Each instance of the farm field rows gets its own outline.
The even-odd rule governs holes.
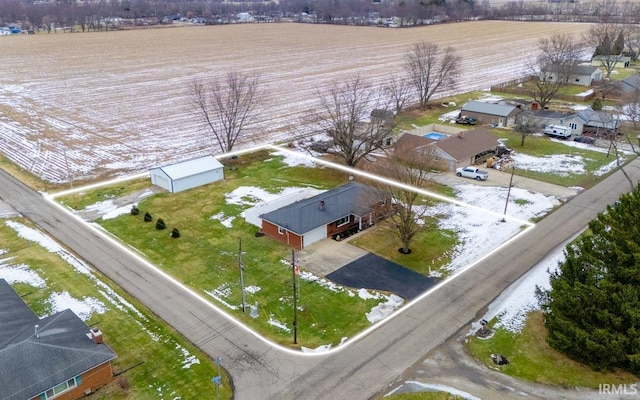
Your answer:
[[[3,67],[0,77],[0,151],[23,168],[51,182],[86,181],[143,171],[157,165],[201,155],[207,152],[218,153],[189,101],[190,84],[196,79],[221,76],[232,70],[258,74],[266,97],[258,112],[258,118],[250,128],[253,140],[240,144],[246,148],[256,144],[283,141],[315,129],[305,117],[318,107],[318,94],[337,80],[344,80],[359,73],[375,84],[381,84],[392,74],[401,72],[404,58],[412,43],[428,41],[455,48],[463,58],[462,77],[457,92],[488,88],[491,84],[516,78],[526,71],[526,60],[534,54],[538,39],[556,33],[583,33],[590,27],[586,24],[479,21],[408,29],[393,29],[294,24],[256,24],[139,30],[103,33],[17,35],[0,40]]]

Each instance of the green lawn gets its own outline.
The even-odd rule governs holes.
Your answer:
[[[157,266],[206,297],[214,294],[232,315],[265,336],[285,345],[313,348],[329,344],[336,345],[370,325],[365,315],[382,299],[360,299],[351,289],[335,289],[318,281],[299,279],[298,345],[293,345],[292,275],[290,266],[291,254],[290,248],[267,237],[256,237],[257,227],[247,223],[240,215],[247,205],[229,204],[224,196],[242,186],[258,187],[270,193],[277,193],[285,188],[310,186],[328,189],[347,182],[349,176],[344,172],[322,167],[288,166],[282,162],[282,158],[265,151],[261,151],[222,161],[226,165],[225,180],[177,194],[161,193],[139,201],[139,216],[123,215],[117,218],[97,221],[103,227],[126,243],[139,250]],[[238,258],[239,238],[242,242],[245,288],[252,288],[245,292],[247,306],[258,304],[259,317],[254,319],[240,311],[241,299]],[[101,189],[59,199],[66,204],[74,200],[81,204],[90,203],[91,199],[104,198],[104,193],[112,194],[114,189]],[[167,225],[167,230],[157,230],[154,223],[160,217]],[[181,238],[173,239],[169,233],[174,227],[180,230]],[[148,211],[153,217],[153,222],[144,222],[143,216]],[[225,226],[220,220],[231,220],[232,228]]]
[[[53,310],[49,300],[53,294],[66,293],[81,302],[92,300],[104,304],[104,312],[94,312],[85,322],[90,326],[97,326],[103,333],[106,342],[118,355],[113,362],[113,370],[117,380],[97,392],[92,399],[152,399],[163,398],[159,393],[171,398],[198,398],[203,393],[214,393],[215,387],[210,379],[217,374],[217,368],[211,360],[165,323],[103,276],[96,271],[74,259],[71,254],[63,251],[51,252],[35,241],[29,241],[19,236],[18,232],[28,229],[38,230],[29,221],[16,217],[9,219],[0,219],[0,248],[4,253],[2,264],[4,268],[23,270],[19,275],[25,276],[24,267],[35,273],[45,282],[44,287],[37,287],[32,280],[23,280],[11,285],[37,315],[42,316],[50,314]],[[228,377],[223,374],[223,384],[220,388],[220,399],[232,399],[232,392]],[[73,265],[82,265],[86,270],[79,272]],[[11,228],[17,225],[19,229]]]
[[[542,157],[554,155],[564,155],[570,158],[582,157],[586,173],[561,175],[557,171],[541,172],[523,169],[516,166],[515,175],[522,176],[567,187],[578,186],[588,189],[604,177],[593,174],[594,172],[616,160],[613,151],[611,154],[568,146],[550,139],[544,136],[527,136],[523,147],[521,144],[521,135],[517,132],[502,130],[494,130],[495,135],[508,140],[504,143],[510,148],[518,153],[530,155],[536,157]],[[636,155],[621,155],[621,162],[625,164],[633,159]]]
[[[468,350],[473,356],[489,368],[495,369],[512,376],[532,382],[569,387],[579,387],[598,388],[598,383],[632,383],[637,382],[638,378],[632,374],[621,371],[609,373],[602,373],[591,370],[588,366],[581,364],[570,359],[550,347],[546,341],[547,332],[544,326],[542,314],[537,311],[529,315],[526,325],[519,335],[502,329],[497,329],[492,337],[488,339],[480,339],[476,337],[471,337],[468,343]],[[501,354],[509,360],[509,365],[496,366],[491,359],[491,354]]]

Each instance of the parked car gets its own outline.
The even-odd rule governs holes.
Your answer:
[[[585,136],[576,136],[575,138],[574,136],[574,141],[577,142],[589,144],[591,144],[595,143],[595,139],[593,137]]]
[[[464,177],[474,179],[479,181],[482,180],[486,180],[488,177],[488,172],[479,169],[471,166],[466,166],[468,167],[463,167],[457,168],[456,173],[457,177]]]

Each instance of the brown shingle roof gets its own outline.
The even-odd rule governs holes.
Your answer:
[[[474,129],[467,131],[461,133],[442,140],[436,143],[436,146],[457,161],[465,160],[477,154],[496,148],[498,144],[498,138],[486,128],[479,127]]]

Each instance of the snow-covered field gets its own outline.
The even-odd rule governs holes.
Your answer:
[[[2,73],[0,77],[0,151],[25,169],[53,182],[99,179],[143,171],[160,164],[192,157],[213,151],[203,125],[195,115],[189,100],[189,86],[196,79],[218,77],[232,70],[258,74],[265,99],[257,113],[257,120],[250,127],[253,139],[242,146],[285,141],[314,130],[307,117],[318,105],[318,94],[335,82],[359,73],[375,84],[381,84],[392,74],[401,72],[405,56],[412,44],[419,41],[432,41],[443,47],[452,45],[463,58],[462,73],[457,92],[488,88],[491,84],[519,77],[526,69],[526,63],[540,38],[555,33],[581,33],[589,29],[587,24],[479,21],[408,29],[387,29],[301,24],[248,24],[157,29],[102,33],[15,35],[2,43]]]

